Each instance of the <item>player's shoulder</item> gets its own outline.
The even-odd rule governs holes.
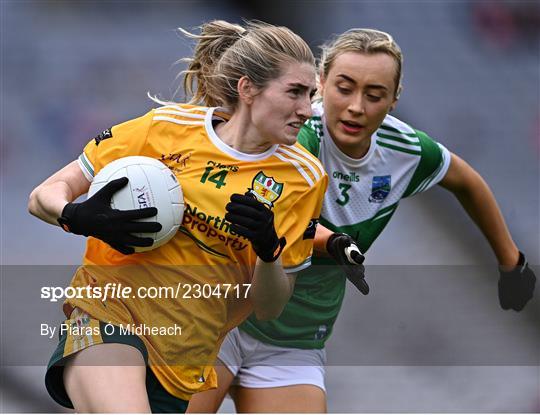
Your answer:
[[[377,131],[377,133],[386,134],[391,134],[410,141],[414,142],[418,141],[423,144],[426,141],[433,142],[437,141],[431,137],[425,132],[412,126],[409,124],[389,114],[388,114],[383,121],[383,122]]]
[[[275,152],[275,156],[288,165],[289,165],[291,171],[296,175],[306,184],[310,187],[319,186],[327,181],[326,173],[320,161],[301,145],[298,142],[293,145],[279,145]]]
[[[387,114],[383,121],[375,133],[375,139],[379,147],[384,151],[406,154],[413,156],[421,156],[422,152],[422,147],[421,138],[418,133],[418,131],[408,124],[391,115]]]
[[[203,125],[209,109],[208,107],[185,104],[178,103],[176,104],[171,103],[171,104],[162,106],[152,110],[151,113],[153,123],[169,123],[179,125]]]
[[[186,104],[172,103],[153,109],[150,113],[151,120],[148,138],[151,141],[161,141],[174,137],[174,140],[183,139],[196,140],[205,139],[209,134],[212,129],[212,121],[216,119],[225,120],[231,116],[217,108]]]
[[[402,135],[415,135],[416,131],[411,125],[403,121],[392,115],[387,114],[384,119],[380,127],[380,129],[393,132]]]

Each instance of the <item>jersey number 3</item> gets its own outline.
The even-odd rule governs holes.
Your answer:
[[[341,190],[341,194],[339,198],[335,200],[340,206],[344,206],[348,203],[350,198],[348,192],[351,187],[351,185],[344,183],[339,183],[339,189]]]

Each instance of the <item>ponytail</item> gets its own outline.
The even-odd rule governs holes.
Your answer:
[[[287,28],[275,26],[260,22],[248,22],[245,27],[219,20],[200,25],[200,34],[193,34],[183,29],[179,29],[184,35],[197,41],[193,57],[180,60],[188,63],[187,69],[179,74],[184,76],[183,83],[185,94],[190,97],[190,104],[210,106],[222,106],[234,110],[239,100],[237,88],[239,79],[245,76],[258,88],[264,88],[269,81],[280,76],[283,63],[294,62],[316,64],[313,55],[307,44],[297,35]]]
[[[183,83],[185,94],[192,97],[190,103],[202,103],[207,106],[217,106],[226,104],[223,100],[212,91],[215,89],[210,86],[215,75],[215,70],[221,56],[236,42],[237,42],[246,31],[243,27],[220,20],[216,20],[200,26],[201,31],[199,35],[193,34],[181,28],[179,30],[187,37],[198,40],[193,57],[181,59],[188,64],[187,70],[183,71],[184,77]]]

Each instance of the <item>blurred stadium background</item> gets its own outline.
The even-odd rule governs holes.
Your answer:
[[[36,290],[15,293],[9,290],[13,270],[24,267],[39,280],[47,266],[78,264],[85,241],[59,231],[27,215],[27,196],[44,178],[77,157],[85,143],[105,128],[144,113],[154,104],[145,97],[148,91],[169,100],[178,88],[176,59],[190,55],[190,43],[175,33],[177,27],[191,28],[216,18],[239,22],[243,16],[288,26],[306,39],[314,50],[330,36],[353,27],[373,27],[392,33],[405,55],[404,89],[396,115],[425,131],[464,158],[481,173],[493,189],[518,245],[525,251],[538,277],[540,249],[539,233],[540,77],[540,1],[282,1],[266,2],[236,1],[17,1],[1,0],[1,263],[1,412],[55,412],[63,410],[51,401],[43,387],[43,363],[12,357],[14,349],[34,347],[48,357],[55,344],[37,342],[39,325],[14,330],[20,315],[59,315],[58,304],[44,304]],[[490,249],[451,196],[439,188],[404,203],[382,237],[373,245],[368,257],[372,293],[365,298],[350,289],[328,351],[328,396],[330,412],[540,412],[540,295],[520,314],[500,311],[496,296],[497,270]],[[462,271],[457,278],[440,278],[443,267]],[[227,399],[221,411],[233,411],[232,402]]]

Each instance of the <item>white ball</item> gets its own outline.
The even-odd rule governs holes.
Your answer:
[[[130,180],[127,185],[115,193],[111,200],[111,208],[122,210],[140,209],[148,207],[155,207],[159,210],[157,216],[142,219],[138,221],[159,222],[162,226],[161,232],[153,233],[136,233],[134,236],[154,238],[154,244],[149,247],[134,247],[137,253],[154,249],[168,242],[176,233],[183,219],[184,205],[182,189],[176,178],[166,165],[155,159],[143,156],[130,156],[115,160],[101,169],[92,182],[88,194],[88,198],[92,196],[109,182],[119,178],[126,177]]]

